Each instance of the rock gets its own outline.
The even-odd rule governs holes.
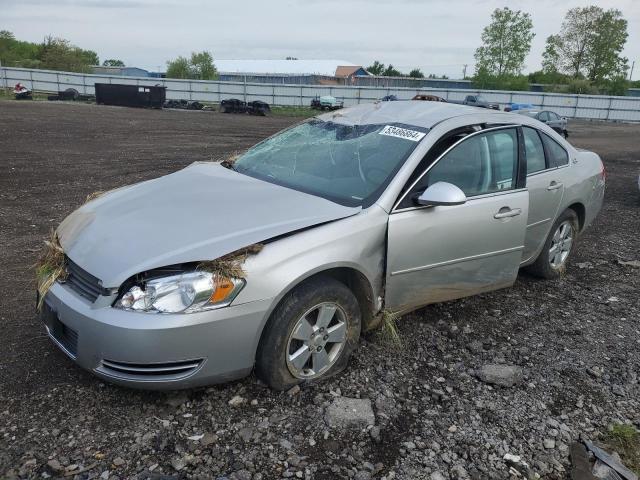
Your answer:
[[[472,353],[476,353],[474,354],[480,353],[484,350],[482,341],[475,340],[471,342],[465,347]]]
[[[246,402],[246,399],[239,395],[237,395],[230,399],[228,403],[231,406],[239,406]]]
[[[358,471],[354,477],[354,480],[370,480],[371,478],[371,473],[368,471],[366,471],[362,470],[364,471]]]
[[[452,467],[450,471],[450,475],[452,479],[463,480],[469,479],[469,475],[465,468],[461,465],[456,465]]]
[[[438,471],[436,471],[431,473],[429,479],[432,480],[446,480],[445,476],[440,472]]]
[[[298,384],[293,387],[291,388],[287,391],[287,393],[289,396],[293,396],[297,395],[300,391],[301,390]]]
[[[376,426],[375,426],[370,429],[369,433],[371,437],[376,443],[380,442],[381,439],[380,434],[380,427]]]
[[[62,465],[60,463],[57,459],[52,459],[47,462],[48,467],[50,468],[52,472],[56,473],[62,471],[63,469]]]
[[[369,399],[361,399],[342,397],[338,397],[326,408],[324,420],[330,427],[343,428],[353,427],[360,428],[366,428],[367,426],[375,424],[375,416]]]
[[[174,408],[176,408],[180,406],[188,401],[188,399],[187,395],[183,393],[178,393],[180,394],[175,394],[168,397],[165,401],[166,404]]]
[[[186,459],[183,457],[173,457],[171,461],[171,466],[177,471],[179,471],[185,468],[187,464]]]
[[[519,384],[523,381],[523,373],[522,368],[514,365],[494,364],[485,364],[476,373],[478,378],[485,383],[506,387],[510,387]]]
[[[621,265],[626,266],[630,266],[636,268],[640,268],[640,260],[623,261],[619,260],[618,259],[618,264]]]
[[[252,439],[254,432],[254,428],[252,427],[245,427],[238,432],[238,435],[245,443],[250,441]]]
[[[293,444],[289,441],[285,439],[281,439],[279,443],[284,449],[289,451],[293,449]]]
[[[113,461],[112,463],[117,467],[119,467],[125,464],[126,462],[120,457],[116,457]]]
[[[545,449],[551,449],[555,448],[556,443],[554,439],[546,438],[545,438],[543,442],[543,445]]]
[[[205,433],[201,439],[200,440],[200,444],[204,446],[208,446],[218,441],[218,436],[214,434],[210,433]]]
[[[612,392],[613,394],[618,396],[623,397],[627,394],[626,393],[623,387],[619,385],[613,385],[612,388]]]

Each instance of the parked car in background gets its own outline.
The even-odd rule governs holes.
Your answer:
[[[447,101],[443,98],[435,95],[425,94],[417,94],[411,99],[414,100],[426,101],[439,102],[445,102]]]
[[[518,112],[540,121],[546,124],[565,138],[568,138],[568,120],[564,117],[560,116],[554,112],[546,110],[542,111],[532,110],[518,110]]]
[[[521,110],[527,110],[534,109],[534,107],[532,104],[524,103],[509,103],[504,109],[504,111],[509,112]]]
[[[489,102],[481,95],[467,95],[463,101],[448,100],[449,103],[459,104],[484,108],[498,110],[500,109],[499,104],[493,102]]]
[[[326,95],[328,96],[322,96],[312,99],[310,107],[313,109],[324,110],[336,110],[344,107],[343,101],[341,101],[332,96]]]
[[[392,95],[387,95],[381,98],[381,101],[398,101],[398,99],[396,95],[390,94]]]
[[[605,183],[603,164],[597,154],[576,149],[547,126],[527,116],[442,103],[417,101],[362,104],[300,123],[262,141],[229,163],[199,162],[172,174],[111,191],[83,205],[63,221],[56,232],[66,274],[45,291],[41,316],[50,337],[75,362],[105,380],[133,387],[175,389],[231,380],[254,371],[270,387],[281,389],[331,376],[345,367],[363,332],[380,325],[383,311],[401,314],[435,302],[441,302],[511,286],[523,266],[542,278],[559,278],[576,247],[576,239],[594,219],[602,206]],[[242,267],[221,267],[241,253]]]

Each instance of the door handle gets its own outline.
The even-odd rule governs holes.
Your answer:
[[[522,210],[519,208],[511,209],[508,207],[502,207],[494,216],[495,219],[499,219],[511,217],[514,217],[521,214]]]
[[[558,189],[562,187],[563,185],[562,183],[554,181],[552,181],[547,188],[548,191],[550,191]]]

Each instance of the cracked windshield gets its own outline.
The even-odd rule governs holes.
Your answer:
[[[239,172],[288,187],[326,198],[350,206],[363,205],[369,199],[380,194],[393,174],[425,135],[424,129],[386,125],[346,125],[315,120],[296,126],[257,145],[238,158],[233,167]]]

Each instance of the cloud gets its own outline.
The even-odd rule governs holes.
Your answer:
[[[163,67],[168,59],[195,51],[210,50],[216,58],[283,58],[287,56],[302,58],[339,58],[367,66],[376,59],[404,70],[419,67],[426,73],[446,74],[451,77],[460,76],[465,63],[472,72],[474,50],[479,46],[481,33],[493,10],[504,6],[504,0],[366,0],[272,0],[268,2],[257,0],[163,0],[60,0],[54,3],[44,0],[0,1],[3,17],[3,28],[13,31],[18,38],[39,42],[47,34],[66,38],[76,45],[97,51],[101,58],[119,58],[131,65]],[[558,31],[565,13],[571,7],[591,4],[594,0],[536,0],[510,0],[509,7],[531,12],[536,34],[526,64],[529,71],[539,69],[546,37]],[[624,54],[632,60],[640,57],[640,0],[599,0],[598,4],[605,8],[620,8],[629,22],[629,39]],[[640,77],[640,69],[636,69],[636,77]]]

